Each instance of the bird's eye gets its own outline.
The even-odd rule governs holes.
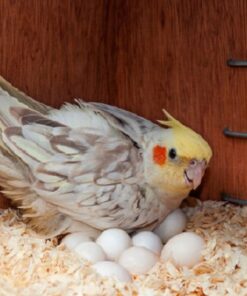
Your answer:
[[[197,165],[197,160],[196,159],[192,159],[190,162],[190,166],[194,167],[195,166]]]
[[[171,159],[175,159],[177,157],[177,153],[175,149],[173,148],[172,147],[169,151],[169,158]]]

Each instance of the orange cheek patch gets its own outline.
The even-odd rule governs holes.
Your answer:
[[[158,145],[153,148],[153,160],[156,164],[160,165],[164,165],[166,162],[166,147],[163,147]]]

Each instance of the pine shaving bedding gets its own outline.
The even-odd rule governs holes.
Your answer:
[[[51,241],[42,239],[22,222],[14,210],[6,210],[1,213],[0,221],[0,295],[26,295],[47,295],[136,295],[167,295],[208,295],[212,296],[231,295],[247,295],[247,207],[239,207],[219,202],[208,201],[193,207],[183,208],[189,220],[186,230],[193,231],[202,236],[206,242],[206,247],[203,253],[203,261],[192,269],[184,268],[179,269],[169,262],[156,264],[149,273],[144,276],[134,277],[133,283],[129,284],[122,283],[108,278],[103,278],[95,273],[88,262],[83,261],[62,245],[58,245],[56,240]]]

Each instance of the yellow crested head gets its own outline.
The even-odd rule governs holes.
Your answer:
[[[207,164],[212,156],[212,150],[207,142],[203,138],[203,137],[198,134],[191,129],[187,127],[173,117],[165,110],[163,110],[168,120],[158,122],[172,129],[173,133],[174,141],[175,146],[180,156],[188,159],[195,158],[199,160],[206,160]]]
[[[147,148],[144,154],[145,164],[145,174],[147,182],[164,200],[171,200],[171,198],[177,201],[180,201],[187,196],[192,189],[196,189],[200,184],[212,155],[212,151],[208,143],[198,134],[191,129],[187,127],[171,116],[168,112],[164,111],[165,115],[167,116],[167,120],[158,122],[167,127],[166,129],[158,128],[156,129],[146,138],[148,143]]]

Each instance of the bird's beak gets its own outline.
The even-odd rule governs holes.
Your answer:
[[[204,177],[205,170],[207,166],[206,161],[202,161],[192,160],[187,169],[185,169],[184,174],[186,184],[190,186],[194,189],[195,189],[200,185],[203,175]]]

